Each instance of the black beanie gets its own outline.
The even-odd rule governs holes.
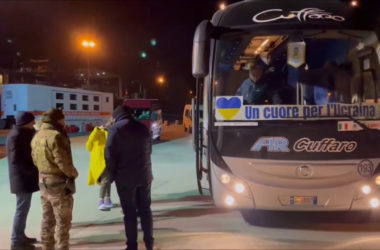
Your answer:
[[[64,119],[64,115],[62,110],[60,109],[54,109],[54,108],[44,113],[42,118],[42,122],[51,123],[55,123],[60,120]]]
[[[116,107],[116,108],[113,112],[112,117],[116,120],[123,117],[124,118],[130,119],[132,118],[131,109],[127,106],[123,105],[120,105]]]
[[[33,114],[29,112],[25,112],[21,111],[19,112],[18,112],[15,119],[16,121],[15,125],[18,126],[22,126],[27,124],[33,121],[35,118]]]

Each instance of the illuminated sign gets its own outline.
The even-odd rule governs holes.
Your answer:
[[[305,137],[298,139],[294,144],[292,149],[296,152],[323,153],[339,153],[343,152],[348,153],[355,151],[357,147],[357,141],[339,141],[334,138],[324,138],[321,140],[317,140],[315,141]],[[249,150],[253,151],[258,152],[264,149],[268,152],[290,152],[289,147],[289,142],[287,138],[283,137],[260,137]]]
[[[324,105],[243,105],[243,98],[240,96],[217,96],[215,108],[216,108],[215,117],[217,121],[254,121],[277,120],[298,120],[333,119],[340,119],[343,117],[348,117],[362,119],[378,119],[380,116],[380,105],[376,103],[370,104],[349,104],[331,103]]]
[[[292,11],[288,14],[284,14],[283,9],[273,9],[265,10],[257,14],[253,17],[253,21],[257,23],[262,23],[271,22],[279,20],[283,20],[296,19],[300,22],[305,22],[310,19],[313,20],[321,20],[319,19],[330,20],[340,22],[345,21],[345,18],[341,16],[335,15],[324,10],[317,8],[305,8],[298,11]]]
[[[256,142],[251,148],[251,151],[260,151],[264,148],[266,148],[268,152],[288,152],[290,151],[288,147],[289,143],[288,139],[283,137],[260,137]]]
[[[308,138],[304,137],[296,141],[293,147],[293,150],[297,152],[304,152],[302,151],[311,152],[329,152],[334,153],[347,152],[345,153],[353,152],[357,147],[357,142],[353,141],[337,141],[336,139],[332,138],[325,138],[319,141],[315,141],[311,140]]]

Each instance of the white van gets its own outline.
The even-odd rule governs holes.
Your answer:
[[[192,131],[192,105],[190,104],[186,104],[184,108],[183,117],[183,123],[184,131],[187,132],[191,133]]]
[[[184,131],[187,132],[192,133],[192,120],[193,114],[192,105],[190,104],[186,104],[184,108],[183,117],[183,123]],[[200,121],[204,120],[203,119],[203,107],[201,104],[200,109]]]

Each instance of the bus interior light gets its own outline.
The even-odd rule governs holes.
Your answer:
[[[235,204],[235,200],[234,197],[230,196],[232,195],[227,195],[225,199],[225,202],[227,206],[233,206]]]
[[[375,208],[379,207],[380,203],[379,199],[376,198],[372,198],[370,201],[370,206],[373,208]]]
[[[369,195],[367,194],[371,193],[371,187],[369,185],[365,185],[363,186],[362,186],[361,190],[364,194]]]

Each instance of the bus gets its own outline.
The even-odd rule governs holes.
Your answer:
[[[162,128],[163,124],[162,111],[160,103],[158,99],[124,99],[124,105],[128,106],[132,110],[132,114],[136,120],[141,122],[150,130],[153,140],[160,140],[161,136]]]
[[[113,104],[113,94],[111,93],[59,87],[24,83],[26,84],[7,84],[2,86],[2,96],[1,101],[2,119],[7,121],[8,127],[14,123],[14,118],[19,111],[25,111],[32,112],[38,121],[42,116],[42,114],[52,108],[57,108],[62,109],[65,115],[66,129],[67,133],[91,132],[94,127],[104,124],[112,118]]]
[[[203,105],[203,120],[196,114],[193,127],[196,147],[196,168],[198,187],[201,194],[208,189],[216,206],[240,209],[245,220],[251,221],[257,219],[260,212],[276,211],[358,211],[366,213],[380,208],[380,109],[379,104],[380,88],[379,1],[309,0],[302,1],[296,0],[247,0],[230,5],[214,14],[211,21],[205,20],[197,26],[194,37],[192,74],[196,79],[197,105]]]

